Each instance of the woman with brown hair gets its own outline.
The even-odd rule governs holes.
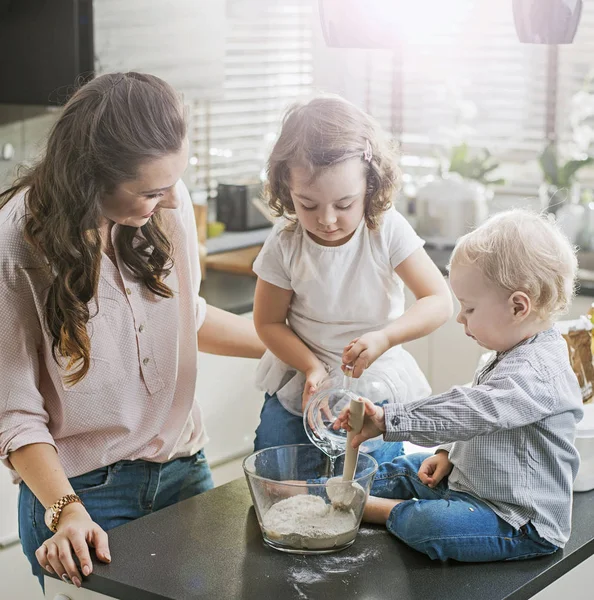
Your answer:
[[[50,134],[44,157],[0,196],[0,327],[2,343],[0,358],[0,456],[20,482],[19,525],[22,547],[41,582],[43,569],[77,585],[93,570],[88,547],[93,545],[99,560],[110,562],[107,530],[213,487],[210,472],[202,450],[207,440],[195,394],[198,351],[258,358],[264,351],[250,321],[206,305],[199,296],[200,274],[196,228],[189,194],[180,179],[189,159],[182,101],[168,84],[153,76],[134,73],[102,75],[80,88],[66,105]]]

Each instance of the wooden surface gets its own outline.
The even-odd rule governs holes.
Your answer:
[[[202,279],[205,279],[206,275],[206,267],[207,251],[206,247],[207,231],[207,217],[208,209],[206,205],[202,205],[194,204],[193,207],[197,228],[199,247],[199,255]]]
[[[215,255],[207,256],[206,261],[207,269],[222,271],[231,273],[252,275],[255,277],[252,266],[262,247],[261,245],[233,251],[221,253]]]

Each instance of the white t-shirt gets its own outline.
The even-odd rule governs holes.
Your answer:
[[[317,244],[298,223],[294,229],[287,228],[287,222],[283,220],[276,224],[253,266],[255,273],[264,281],[294,292],[288,313],[288,325],[329,369],[341,366],[344,347],[354,339],[368,332],[382,329],[404,313],[404,285],[393,269],[424,244],[403,216],[392,207],[384,214],[378,229],[370,230],[363,219],[351,239],[341,246],[331,247]],[[386,352],[367,369],[366,373],[388,383],[393,393],[389,401],[407,402],[429,395],[430,389],[425,377],[413,357],[398,346]],[[303,375],[267,351],[260,362],[256,376],[258,386],[271,394],[276,393],[281,403],[290,413],[301,415],[301,398],[305,382]]]

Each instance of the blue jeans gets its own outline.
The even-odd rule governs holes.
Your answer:
[[[286,410],[282,405],[275,394],[271,395],[266,394],[264,404],[260,416],[260,423],[256,430],[256,435],[254,443],[254,451],[276,446],[294,444],[311,444],[303,425],[303,417],[294,415]],[[389,462],[404,453],[402,442],[386,442],[379,448],[369,453],[378,463]]]
[[[391,462],[380,465],[370,493],[378,497],[408,500],[393,507],[386,525],[388,530],[403,542],[433,559],[445,560],[450,559],[466,562],[481,562],[525,559],[554,553],[558,547],[539,536],[534,526],[530,522],[516,530],[500,517],[483,501],[467,493],[450,490],[445,477],[434,489],[422,484],[417,474],[422,462],[432,454],[418,453],[397,458]]]
[[[122,461],[70,479],[70,483],[83,502],[92,519],[106,531],[201,493],[213,487],[210,469],[202,450],[195,455],[161,464],[144,461]],[[25,484],[21,482],[19,500],[19,534],[23,550],[31,564],[33,574],[38,577],[43,589],[43,576],[45,572],[38,563],[34,553],[42,543],[54,534],[44,524],[44,508]]]

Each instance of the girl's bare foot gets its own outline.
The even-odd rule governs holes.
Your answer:
[[[368,523],[385,525],[389,517],[391,510],[398,504],[404,501],[399,499],[389,499],[369,496],[366,503],[363,514],[363,521]]]

